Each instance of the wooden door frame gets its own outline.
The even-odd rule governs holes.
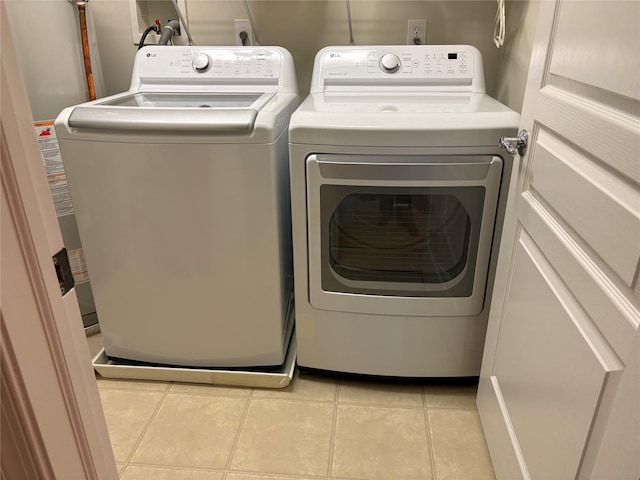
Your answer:
[[[1,123],[1,192],[2,209],[0,246],[1,250],[2,282],[0,293],[1,340],[1,411],[2,443],[0,472],[3,479],[33,479],[80,478],[90,480],[117,479],[117,472],[74,289],[62,296],[51,257],[63,248],[63,244],[33,128],[27,96],[20,74],[4,4],[0,6],[2,53],[0,61],[2,118]]]

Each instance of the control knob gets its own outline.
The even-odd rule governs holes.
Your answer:
[[[201,53],[195,56],[192,61],[192,66],[195,71],[199,73],[203,73],[209,70],[211,66],[211,59],[207,54]]]
[[[387,73],[394,73],[400,69],[401,62],[398,56],[392,53],[385,53],[381,58],[379,63],[381,70]]]

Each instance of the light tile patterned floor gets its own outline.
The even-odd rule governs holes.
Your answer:
[[[493,480],[494,475],[475,405],[476,385],[384,383],[330,378],[296,373],[293,383],[283,390],[269,390],[174,383],[97,379],[118,468],[122,480],[445,480]],[[91,354],[97,353],[101,343],[99,334],[88,338]]]

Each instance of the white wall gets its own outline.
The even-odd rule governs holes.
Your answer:
[[[538,0],[512,0],[507,2],[507,31],[505,47],[497,50],[492,41],[493,23],[496,7],[495,0],[464,1],[442,0],[351,0],[354,37],[357,44],[396,44],[405,42],[407,19],[427,19],[427,42],[433,44],[470,44],[480,48],[484,58],[487,91],[515,110],[520,111],[523,97],[538,9]],[[65,0],[22,0],[5,2],[15,38],[34,119],[41,120],[55,117],[63,107],[87,100],[76,6]],[[319,49],[328,45],[347,45],[349,40],[345,0],[249,0],[261,44],[281,45],[290,50],[295,58],[301,96],[308,92],[314,56]],[[98,92],[107,95],[128,90],[136,47],[133,43],[128,0],[91,0],[87,6],[91,32],[99,48],[94,49],[94,78]],[[241,0],[186,0],[186,16],[195,45],[229,45],[235,43],[234,18],[247,18]],[[153,12],[158,4],[167,4],[169,0],[148,0],[148,10]]]
[[[351,0],[354,37],[357,44],[391,44],[406,43],[407,19],[427,19],[427,44],[471,44],[480,49],[484,58],[487,92],[495,94],[500,53],[492,42],[493,22],[496,9],[496,0],[478,1],[457,1]],[[300,93],[304,95],[308,92],[314,56],[317,51],[326,45],[347,45],[349,41],[345,0],[251,0],[249,2],[261,44],[282,46],[290,50],[296,63]],[[127,0],[91,0],[90,6],[95,14],[96,31],[102,59],[106,93],[114,94],[128,89],[135,50],[131,37],[129,8]],[[186,15],[190,32],[196,45],[235,45],[234,19],[246,18],[242,2],[238,0],[186,0]]]
[[[86,85],[81,39],[77,7],[65,0],[4,1],[21,72],[27,91],[34,120],[43,120],[54,119],[64,107],[83,102],[88,100],[88,91]],[[100,69],[100,61],[94,48],[95,62],[93,66],[93,74],[97,95],[102,93],[102,79]],[[89,8],[86,16],[90,32],[92,17]]]
[[[538,15],[539,1],[535,0],[513,0],[506,3],[506,36],[505,45],[500,50],[498,62],[497,81],[495,95],[497,99],[514,110],[521,112],[525,89]]]

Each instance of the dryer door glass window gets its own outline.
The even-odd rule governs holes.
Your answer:
[[[351,293],[429,297],[440,296],[470,296],[472,292],[484,200],[485,188],[480,186],[466,187],[398,188],[322,185],[321,190],[323,237],[322,256],[322,290]]]

